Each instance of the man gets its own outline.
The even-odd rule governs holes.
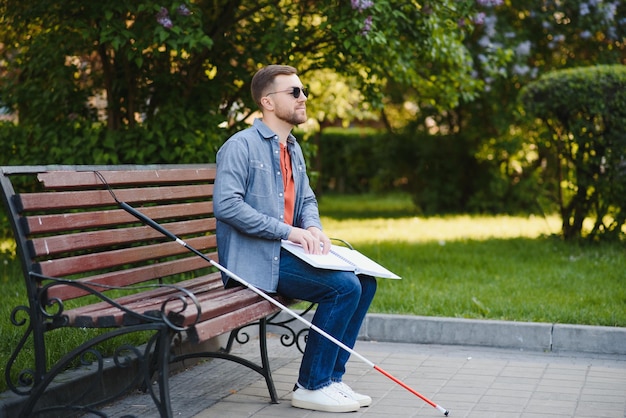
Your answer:
[[[316,198],[309,184],[303,153],[291,130],[307,120],[306,109],[307,94],[293,66],[270,65],[258,71],[252,80],[250,93],[262,112],[262,119],[256,119],[252,126],[233,135],[219,150],[217,156],[217,172],[214,191],[214,212],[217,219],[217,240],[220,263],[253,285],[269,293],[278,293],[291,298],[310,301],[318,304],[312,323],[350,347],[354,346],[360,327],[376,291],[376,280],[369,276],[357,276],[351,272],[316,269],[280,247],[283,238],[301,245],[307,253],[327,254],[332,244],[322,230]],[[341,380],[350,354],[316,332],[310,330],[291,404],[300,408],[330,412],[351,412],[371,403],[371,397],[356,393]],[[225,286],[237,285],[234,280],[224,276]]]

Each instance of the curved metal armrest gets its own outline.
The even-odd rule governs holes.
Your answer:
[[[30,276],[39,280],[47,280],[52,282],[42,287],[38,297],[39,301],[39,308],[44,316],[52,319],[61,317],[64,309],[63,305],[63,301],[57,298],[48,299],[44,299],[48,289],[54,286],[61,285],[65,285],[78,288],[121,310],[129,315],[146,322],[154,322],[158,319],[163,321],[172,329],[178,332],[187,330],[197,324],[201,316],[201,307],[199,302],[194,294],[186,288],[172,284],[148,284],[133,286],[116,286],[93,283],[82,282],[49,276],[33,272],[29,272]],[[108,290],[130,290],[153,289],[156,288],[173,288],[181,293],[165,300],[161,306],[161,313],[160,318],[135,312],[118,303],[97,289]],[[168,304],[176,300],[182,302],[181,307],[175,312],[183,312],[189,305],[188,299],[196,306],[196,317],[192,324],[187,327],[182,327],[172,322],[168,315],[170,312],[167,308]],[[45,306],[57,305],[56,311],[52,313],[46,312]]]

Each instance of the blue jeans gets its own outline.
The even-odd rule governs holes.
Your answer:
[[[314,268],[282,248],[281,254],[279,280],[277,292],[288,297],[318,303],[312,323],[352,349],[357,339],[359,330],[376,291],[376,279],[370,276],[356,275],[351,272],[328,270]],[[335,381],[341,381],[350,354],[317,332],[310,330],[300,368],[298,383],[305,389],[314,390],[324,387]]]

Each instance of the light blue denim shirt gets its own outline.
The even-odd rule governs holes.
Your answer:
[[[219,263],[253,285],[268,292],[276,292],[279,274],[281,239],[287,239],[292,227],[284,222],[284,189],[280,164],[280,149],[278,137],[261,119],[256,119],[251,127],[237,133],[227,140],[217,153],[217,171],[214,189],[214,213],[217,220],[217,239]],[[317,200],[309,184],[303,153],[294,136],[290,134],[287,141],[291,160],[296,193],[293,225],[305,229],[314,225],[321,229]],[[224,281],[227,285],[228,278],[224,277]]]

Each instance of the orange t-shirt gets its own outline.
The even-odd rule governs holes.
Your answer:
[[[295,204],[295,187],[292,170],[291,160],[287,146],[280,144],[281,152],[280,158],[281,172],[283,177],[284,193],[285,206],[284,215],[284,222],[290,225],[293,225],[294,210]]]

